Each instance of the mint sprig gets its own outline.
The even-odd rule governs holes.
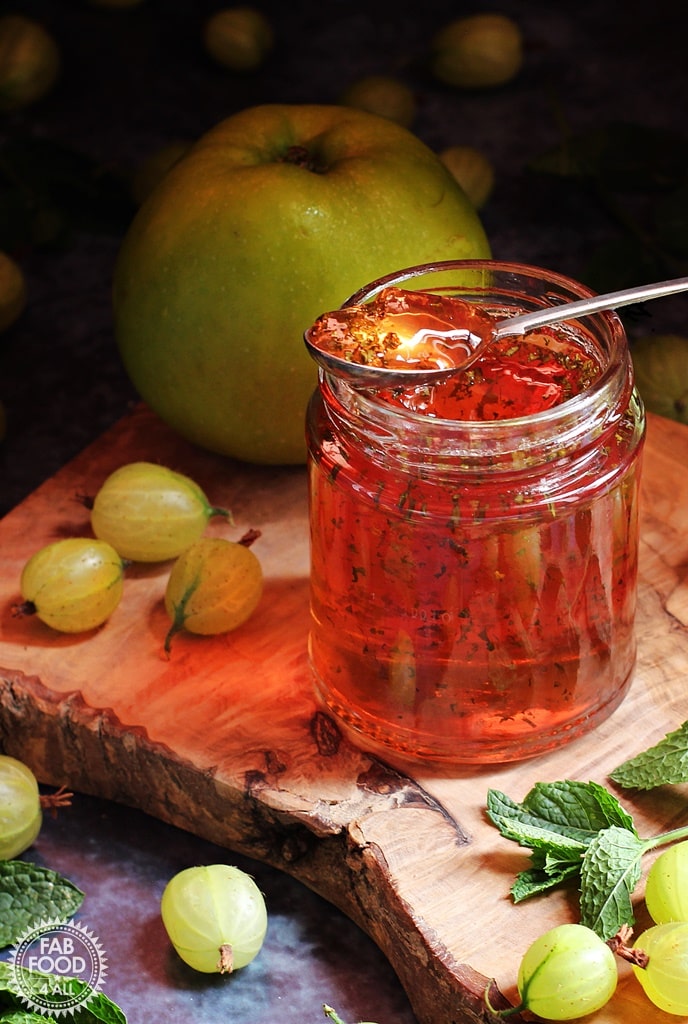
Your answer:
[[[641,862],[644,854],[655,847],[688,837],[688,825],[647,839],[639,837],[632,818],[612,793],[598,783],[564,780],[548,783],[537,783],[520,804],[495,789],[488,791],[487,814],[503,836],[530,850],[530,866],[518,874],[510,892],[515,903],[545,893],[567,881],[579,880],[581,922],[591,928],[606,941],[617,933],[620,927],[634,924],[632,895],[641,875]]]
[[[647,790],[668,784],[679,784],[688,782],[688,720],[676,730],[667,734],[659,743],[623,763],[609,775],[612,780],[624,788],[632,788]]]
[[[582,862],[590,843],[603,830],[613,826],[635,833],[632,819],[610,792],[597,783],[565,780],[548,783],[537,783],[519,805],[497,789],[488,791],[486,812],[503,836],[531,850],[531,866],[518,874],[511,891],[514,902],[520,902],[535,895],[543,894],[580,874]]]
[[[19,860],[0,861],[0,949],[13,944],[31,927],[45,920],[64,922],[70,919],[83,902],[84,893],[69,881],[54,871],[32,863]]]
[[[82,1004],[69,1011],[69,1024],[127,1024],[126,1014],[102,992],[95,992],[84,982],[78,978],[55,977],[28,970],[24,968],[16,968],[6,962],[0,962],[0,1024],[57,1024],[56,1019],[48,1015],[38,1015],[28,1010],[15,990],[14,972],[20,969],[27,980],[27,989],[39,991],[43,985],[54,981],[61,994],[80,996]]]

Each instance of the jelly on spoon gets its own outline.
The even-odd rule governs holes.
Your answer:
[[[543,326],[688,290],[688,276],[591,297],[510,317],[495,324],[478,303],[427,292],[404,290],[395,286],[385,287],[369,304],[353,304],[321,315],[305,333],[305,343],[312,357],[327,371],[363,386],[410,386],[437,382],[468,367],[482,355],[486,347],[498,338],[521,334]]]
[[[305,334],[306,345],[314,359],[327,370],[337,375],[351,378],[359,383],[377,386],[402,382],[414,384],[435,381],[468,365],[480,354],[492,329],[492,322],[479,305],[451,297],[387,287],[369,304],[348,306],[322,315]]]

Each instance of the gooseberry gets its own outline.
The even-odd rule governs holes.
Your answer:
[[[207,19],[203,31],[203,39],[206,50],[215,61],[233,71],[242,72],[253,71],[262,64],[274,45],[274,36],[271,24],[262,12],[250,6],[238,6],[218,10]]]
[[[444,26],[435,36],[432,46],[431,69],[436,78],[447,84],[463,88],[483,88],[501,85],[513,78],[521,67],[523,56],[522,34],[517,24],[508,16],[498,13],[479,13],[461,17]]]
[[[112,545],[121,557],[133,561],[148,562],[165,561],[176,557],[201,536],[211,517],[221,516],[232,521],[228,510],[212,506],[201,488],[187,476],[155,463],[140,461],[121,466],[107,477],[92,502],[91,525],[96,536]]]
[[[165,641],[165,650],[169,652],[173,636],[183,629],[195,634],[212,635],[231,631],[241,625],[252,615],[260,600],[263,588],[263,573],[259,560],[245,543],[218,538],[202,538],[180,555],[171,570],[165,593],[165,607],[172,622]]]
[[[483,153],[473,147],[466,145],[454,145],[446,148],[439,154],[442,161],[449,170],[468,197],[475,208],[480,209],[485,203],[493,190],[495,178],[493,165]]]
[[[37,781],[32,771],[20,761],[8,755],[0,755],[0,860],[9,860],[16,857],[33,844],[40,831],[42,823],[42,808]]]
[[[66,538],[47,545],[37,551],[26,563],[21,574],[20,587],[24,603],[15,605],[12,610],[15,615],[34,614],[51,628],[64,633],[79,633],[95,628],[105,622],[116,608],[122,598],[124,565],[117,551],[107,542],[85,538]]]
[[[518,975],[518,989],[521,1000],[519,1010],[526,1009],[547,1020],[560,1021],[572,1020],[594,1012],[606,1004],[616,989],[618,975],[614,953],[606,943],[591,929],[579,924],[566,923],[549,930],[533,942],[522,959]]]
[[[43,98],[53,87],[60,74],[61,56],[59,48],[52,34],[37,20],[18,14],[5,14],[0,19],[0,111],[12,111],[24,108]]]
[[[648,911],[656,925],[675,921],[688,921],[688,840],[667,848],[651,865],[646,881],[645,899]]]
[[[647,954],[648,960],[646,967],[633,965],[633,971],[651,1002],[665,1012],[682,1016],[688,1016],[688,921],[674,921],[653,926],[640,935],[633,945]]]
[[[161,916],[168,936],[180,958],[196,971],[207,973],[227,973],[245,966],[254,959],[262,947],[267,928],[267,913],[264,899],[254,880],[239,868],[222,864],[189,867],[175,875],[166,885],[161,902]]]
[[[385,75],[371,75],[356,80],[347,88],[340,98],[340,104],[381,116],[409,128],[415,119],[417,107],[415,96],[411,88],[399,79]]]

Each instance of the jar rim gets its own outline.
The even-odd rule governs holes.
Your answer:
[[[503,261],[491,259],[457,259],[435,261],[409,266],[386,274],[359,288],[347,299],[342,304],[342,308],[363,302],[367,298],[371,298],[384,288],[429,273],[453,270],[470,270],[497,271],[544,279],[575,292],[577,298],[590,298],[596,293],[581,282],[557,271],[535,265],[513,261]]]
[[[494,437],[506,431],[511,435],[522,428],[532,435],[541,431],[551,434],[557,426],[574,420],[578,422],[599,408],[606,397],[614,407],[614,393],[619,387],[619,371],[629,360],[625,328],[617,313],[609,309],[584,317],[608,343],[608,359],[597,378],[581,392],[548,409],[523,416],[490,420],[462,420],[438,417],[396,406],[378,399],[373,389],[363,390],[353,387],[321,369],[320,374],[335,392],[355,393],[357,406],[360,412],[383,412],[386,422],[402,421],[407,425],[417,425],[426,433],[431,426],[454,433],[470,430],[473,437]],[[358,289],[342,305],[342,309],[372,299],[385,288],[431,273],[475,270],[487,273],[499,273],[531,278],[571,293],[570,301],[593,296],[596,292],[577,280],[546,268],[510,261],[480,260],[450,260],[419,264],[389,273]]]

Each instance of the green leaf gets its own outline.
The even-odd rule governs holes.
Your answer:
[[[603,786],[594,782],[588,782],[587,787],[594,796],[601,815],[596,819],[594,826],[596,829],[600,821],[604,820],[611,826],[615,825],[628,830],[637,836],[632,816],[623,808],[615,796]]]
[[[79,909],[85,894],[69,881],[53,871],[35,864],[18,860],[0,861],[0,948],[14,943],[32,926],[44,920],[65,922]]]
[[[520,902],[531,896],[541,894],[559,885],[579,872],[586,844],[553,831],[537,827],[523,821],[515,822],[503,821],[500,830],[505,837],[511,839],[532,850],[531,867],[519,873],[511,889],[511,893],[515,902]]]
[[[530,897],[543,894],[573,878],[577,878],[580,870],[580,860],[576,862],[560,863],[556,870],[554,865],[550,863],[544,868],[532,867],[519,873],[511,888],[511,894],[515,903],[521,902]]]
[[[126,1017],[123,1011],[102,992],[98,992],[91,996],[86,1004],[77,1008],[70,1012],[68,1024],[93,1024],[93,1022],[104,1022],[104,1024],[127,1024]]]
[[[622,924],[633,925],[634,919],[631,897],[641,874],[640,861],[648,845],[627,829],[614,826],[602,831],[590,844],[583,859],[581,871],[581,894],[580,899],[581,923],[591,928],[605,941],[615,935]]]
[[[579,861],[587,847],[587,843],[569,837],[561,832],[535,825],[523,820],[505,820],[501,823],[500,831],[503,836],[533,850],[541,850],[546,854],[558,853],[558,860]]]
[[[648,790],[664,784],[679,784],[688,782],[688,720],[676,730],[667,734],[661,741],[654,746],[623,763],[610,774],[610,778],[622,787]]]
[[[0,1024],[57,1024],[56,1019],[52,1017],[34,1013],[26,1009],[17,1009],[0,1014]]]
[[[489,789],[487,796],[487,815],[504,836],[525,846],[531,846],[530,839],[532,834],[543,836],[549,835],[552,841],[557,841],[563,836],[579,839],[578,835],[572,835],[564,816],[558,813],[553,806],[543,807],[535,790],[531,790],[522,803],[518,804],[505,794],[497,790]],[[519,835],[523,836],[525,842],[520,842]],[[531,809],[531,803],[536,805]]]
[[[688,139],[664,130],[626,122],[612,122],[571,137],[534,159],[530,164],[531,170],[560,177],[592,181],[616,192],[633,191],[651,194],[679,187],[688,180]]]
[[[82,979],[47,975],[21,968],[22,973],[27,979],[27,989],[35,988],[40,990],[46,980],[53,980],[56,985],[55,991],[66,994],[83,995],[84,1004],[69,1011],[67,1021],[71,1024],[127,1024],[127,1018],[121,1008],[101,992],[90,994],[93,990]],[[19,997],[15,992],[12,985],[15,968],[8,963],[0,962],[0,1024],[6,1024],[6,1018],[13,1013],[27,1013]],[[25,1017],[19,1016],[11,1024],[34,1024],[35,1019],[45,1024],[52,1024],[53,1016],[41,1015],[37,1018],[32,1013]]]
[[[536,783],[526,796],[521,804],[517,804],[504,794],[494,790],[488,791],[487,806],[488,816],[504,835],[505,827],[509,832],[508,838],[514,839],[519,826],[540,829],[559,837],[563,836],[586,844],[603,828],[614,824],[633,830],[632,818],[626,813],[613,795],[598,783],[564,780],[550,783]]]

